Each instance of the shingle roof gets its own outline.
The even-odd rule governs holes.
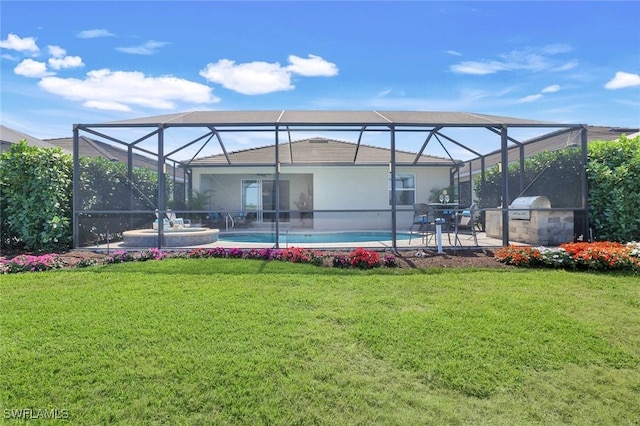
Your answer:
[[[533,140],[523,141],[524,145],[524,155],[527,158],[544,151],[552,151],[561,149],[571,146],[580,146],[581,142],[581,129],[577,129],[569,131],[559,131],[546,135],[541,139],[536,139],[534,144]],[[603,126],[587,126],[587,142],[598,140],[616,140],[623,134],[630,134],[640,130],[636,128],[615,128]],[[501,155],[500,151],[496,151],[485,156],[485,167],[488,168],[497,165],[501,160]],[[519,160],[519,152],[518,147],[511,147],[509,150],[509,161],[511,162]],[[471,163],[472,170],[477,171],[481,168],[479,159],[473,159]],[[460,175],[468,174],[469,166],[468,162],[460,170]]]
[[[7,144],[16,144],[22,140],[26,140],[28,145],[33,146],[44,148],[52,148],[56,146],[42,140],[18,131],[7,127],[3,125],[0,125],[0,141],[4,147],[9,145]],[[70,150],[66,152],[71,152]]]
[[[305,165],[322,164],[351,165],[387,165],[390,161],[391,149],[323,138],[312,138],[279,144],[279,155],[280,163],[284,165]],[[275,145],[266,146],[231,152],[226,155],[222,154],[196,159],[190,164],[194,166],[217,165],[266,165],[273,165],[275,161]],[[424,155],[420,155],[416,164],[445,165],[452,165],[453,161],[449,159]],[[412,164],[416,159],[418,154],[396,150],[396,164]]]
[[[83,136],[79,136],[79,153],[80,157],[104,157],[111,161],[118,161],[126,164],[128,160],[128,156],[127,151],[121,148]],[[156,172],[158,165],[155,160],[133,152],[133,166],[139,168],[146,168]],[[64,150],[68,150],[72,152],[73,146],[73,138],[60,138],[56,139],[50,139],[44,140],[54,146],[59,146]],[[176,177],[181,178],[183,174],[182,169],[176,169]],[[169,173],[173,173],[173,168],[168,165]]]

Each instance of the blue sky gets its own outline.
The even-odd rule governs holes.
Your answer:
[[[487,2],[350,1],[298,2],[197,1],[111,2],[0,1],[1,123],[39,138],[71,137],[73,123],[95,123],[194,110],[273,110],[290,109],[463,111],[561,122],[623,127],[640,127],[640,2],[497,1]]]

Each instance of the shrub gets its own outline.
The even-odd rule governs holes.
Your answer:
[[[12,146],[10,151],[0,155],[0,199],[2,199],[2,236],[0,244],[12,249],[23,245],[25,249],[38,252],[67,250],[71,242],[72,190],[72,159],[70,155],[64,154],[60,148],[41,148],[29,146],[24,140]]]
[[[618,141],[594,141],[589,144],[589,159],[587,167],[587,172],[589,183],[589,221],[594,230],[594,235],[596,239],[621,242],[640,241],[640,222],[637,215],[640,210],[640,136],[633,139],[629,139],[623,136]]]

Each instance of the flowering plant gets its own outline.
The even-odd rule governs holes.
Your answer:
[[[5,261],[0,261],[0,273],[8,273],[31,272],[43,271],[61,268],[63,264],[59,257],[53,254],[46,254],[37,256],[29,255],[20,255]]]
[[[280,260],[287,261],[295,263],[307,263],[319,266],[323,264],[323,258],[321,253],[319,252],[297,247],[292,247],[283,250],[280,255]]]
[[[527,267],[543,266],[570,269],[611,270],[625,269],[640,272],[640,243],[635,242],[626,244],[604,241],[602,242],[583,242],[562,244],[556,248],[517,246],[511,245],[495,251],[494,256],[498,261],[508,264]]]
[[[119,250],[114,252],[105,259],[104,263],[109,264],[122,263],[135,260],[135,256],[127,251],[123,250]]]
[[[396,260],[395,256],[389,254],[384,256],[383,261],[385,267],[392,268],[398,267],[398,264]]]
[[[380,257],[378,253],[374,251],[366,250],[362,248],[357,248],[356,250],[350,253],[347,257],[348,262],[351,267],[363,269],[368,269],[377,267],[381,266]]]
[[[141,261],[152,260],[160,260],[167,257],[167,253],[157,248],[151,248],[140,252],[136,255],[137,260]]]
[[[341,255],[335,255],[332,260],[332,264],[334,267],[341,268],[345,268],[349,266],[349,262],[346,257],[347,256]]]

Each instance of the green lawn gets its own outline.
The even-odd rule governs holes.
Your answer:
[[[62,410],[70,424],[333,424],[519,424],[638,424],[640,417],[640,283],[638,276],[577,273],[554,270],[396,270],[352,271],[275,262],[222,259],[171,259],[94,267],[89,269],[0,276],[0,399],[5,419],[13,415],[11,410]]]

